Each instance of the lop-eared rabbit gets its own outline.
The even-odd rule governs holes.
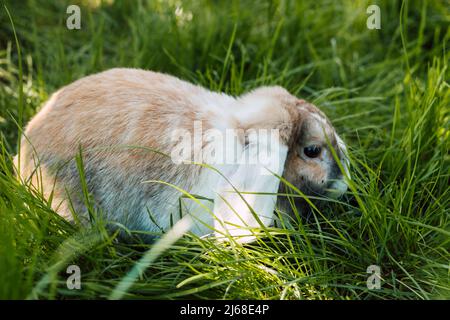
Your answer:
[[[88,211],[86,207],[80,179],[78,153],[83,161],[85,182],[94,204],[104,219],[123,225],[128,229],[159,233],[169,230],[172,225],[186,215],[191,221],[190,231],[200,236],[236,237],[242,242],[252,241],[255,229],[273,224],[276,205],[287,208],[282,197],[277,197],[278,191],[287,189],[282,178],[306,194],[340,196],[348,189],[344,177],[348,175],[348,164],[345,146],[328,119],[317,107],[292,95],[282,87],[275,86],[258,88],[239,97],[213,92],[166,74],[136,69],[116,68],[79,79],[55,92],[27,126],[21,141],[20,160],[15,159],[22,183],[27,183],[41,191],[57,213],[69,220],[73,220],[75,212],[82,221],[88,221]]]

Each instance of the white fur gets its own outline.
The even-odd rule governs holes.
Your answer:
[[[241,237],[238,241],[245,242],[255,239],[254,229],[272,225],[277,199],[275,195],[258,195],[250,193],[277,193],[280,182],[276,175],[286,175],[286,168],[291,177],[298,177],[300,173],[286,165],[290,138],[295,126],[310,113],[325,126],[327,121],[316,115],[320,110],[311,105],[302,111],[304,101],[296,98],[280,87],[261,87],[238,98],[210,91],[165,74],[135,69],[114,69],[83,78],[61,89],[53,95],[28,125],[21,146],[20,174],[24,181],[36,183],[34,159],[39,159],[44,198],[53,197],[52,207],[69,220],[71,216],[67,199],[68,192],[74,208],[87,221],[86,209],[82,199],[77,168],[74,158],[80,144],[83,148],[83,157],[89,190],[95,201],[103,210],[106,220],[117,222],[132,230],[141,230],[153,232],[167,231],[180,217],[180,201],[182,213],[187,213],[194,217],[192,231],[200,236],[212,234],[222,237],[232,236]],[[151,152],[141,153],[118,146],[138,146],[170,154],[174,149],[175,142],[170,140],[177,129],[189,132],[198,122],[205,125],[204,130],[212,130],[210,136],[225,136],[228,129],[245,131],[245,140],[241,134],[235,145],[216,145],[194,140],[191,147],[194,155],[205,154],[199,159],[186,159],[215,167],[221,174],[206,166],[199,170],[198,165],[174,161]],[[270,130],[275,129],[283,133],[278,136],[262,137],[250,130]],[[304,162],[303,177],[323,176],[326,168],[309,175],[308,162]],[[183,193],[173,185],[188,192],[212,200],[181,198]],[[214,148],[227,160],[222,163],[212,156]],[[58,180],[53,194],[55,167],[58,167]],[[338,137],[340,147],[345,150],[343,142]],[[335,185],[341,193],[343,186]],[[112,153],[107,148],[118,148]]]

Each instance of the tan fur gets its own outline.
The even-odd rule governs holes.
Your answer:
[[[122,223],[132,229],[155,231],[159,230],[148,216],[148,210],[153,213],[163,229],[167,229],[171,215],[178,216],[178,200],[181,194],[169,186],[158,183],[144,183],[150,180],[160,180],[172,183],[190,192],[197,189],[204,170],[201,166],[189,164],[174,164],[170,158],[152,151],[154,149],[169,155],[175,146],[170,133],[181,128],[193,133],[193,123],[200,120],[204,131],[212,128],[227,129],[279,129],[281,144],[290,147],[283,175],[301,188],[305,179],[318,187],[324,187],[328,182],[331,163],[329,158],[320,162],[303,159],[298,153],[299,142],[303,147],[302,141],[316,141],[325,146],[324,132],[329,136],[332,146],[341,152],[336,140],[334,130],[325,115],[316,107],[291,95],[282,87],[263,87],[237,98],[215,93],[165,74],[135,69],[113,69],[101,73],[85,77],[55,92],[41,110],[29,123],[22,140],[20,173],[23,181],[31,180],[31,184],[42,190],[46,199],[54,191],[52,206],[63,216],[70,219],[71,214],[67,199],[71,198],[75,211],[83,215],[85,211],[74,158],[81,147],[89,190],[99,208],[103,209],[106,218]],[[192,152],[207,148],[205,142]],[[314,118],[314,114],[324,120],[322,125]],[[245,137],[239,135],[240,144],[244,145]],[[36,171],[36,162],[32,159],[38,159],[40,168]],[[43,173],[40,180],[36,175],[37,171]]]

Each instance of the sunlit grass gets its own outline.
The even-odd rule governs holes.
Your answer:
[[[0,17],[0,298],[64,299],[71,298],[126,298],[325,299],[413,299],[450,298],[449,157],[449,113],[450,99],[447,43],[450,37],[448,9],[438,1],[378,1],[382,11],[382,30],[368,30],[365,25],[367,1],[311,1],[237,2],[185,1],[181,3],[157,1],[116,1],[88,6],[82,5],[82,30],[66,30],[64,3],[28,1],[6,1],[16,29],[22,55],[20,61],[11,23],[2,7]],[[26,123],[55,89],[87,74],[118,66],[137,67],[167,72],[212,89],[237,95],[261,85],[282,85],[297,96],[310,100],[326,112],[347,143],[352,164],[350,191],[339,201],[326,200],[305,219],[299,211],[293,217],[277,210],[277,227],[267,228],[256,242],[244,245],[233,241],[226,243],[173,232],[158,244],[117,242],[117,233],[108,233],[102,220],[89,227],[69,224],[54,213],[38,191],[19,183],[13,174],[12,159],[16,152],[20,122]],[[68,290],[66,269],[69,264],[78,264],[82,272],[82,290]],[[381,266],[381,290],[369,290],[366,285],[368,265]],[[192,17],[180,23],[180,16],[192,12]],[[293,190],[292,198],[304,196]],[[82,173],[82,158],[80,154],[79,167]]]

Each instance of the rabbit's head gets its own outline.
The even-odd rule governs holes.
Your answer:
[[[344,176],[349,177],[349,164],[346,147],[343,141],[339,136],[326,115],[315,106],[303,100],[298,100],[297,105],[300,115],[298,118],[297,125],[290,141],[289,150],[285,164],[283,176],[286,180],[307,195],[316,196],[325,196],[337,198],[343,195],[347,189],[347,185]],[[286,190],[286,185],[282,183],[282,189]]]
[[[242,98],[245,107],[240,110],[240,116],[246,123],[257,124],[279,129],[284,144],[287,144],[288,150],[284,167],[283,177],[291,184],[307,195],[314,196],[325,196],[337,198],[344,194],[348,187],[343,176],[349,177],[349,163],[346,152],[346,147],[343,141],[336,132],[330,121],[322,111],[312,104],[293,96],[285,88],[274,86],[276,87],[261,87],[249,93]],[[258,106],[258,112],[249,112],[246,120],[246,110],[251,110],[250,106]],[[288,184],[281,183],[281,192],[289,191]]]

